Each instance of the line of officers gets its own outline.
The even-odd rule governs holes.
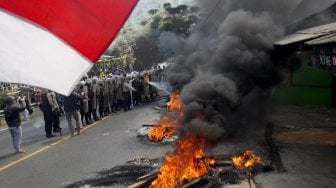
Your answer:
[[[77,120],[83,125],[91,124],[94,121],[98,121],[105,116],[123,109],[125,111],[131,110],[131,106],[132,104],[136,106],[145,101],[151,101],[153,98],[153,92],[150,88],[148,83],[150,78],[147,76],[149,75],[141,76],[114,75],[111,74],[106,77],[99,79],[97,77],[91,78],[84,77],[76,86],[71,95],[72,99],[69,101],[73,101],[80,120],[75,119],[78,133],[79,133]],[[45,124],[46,137],[49,138],[54,136],[52,132],[56,133],[61,131],[60,122],[59,118],[62,114],[66,114],[68,110],[66,109],[69,104],[63,104],[68,101],[66,96],[62,96],[52,91],[43,90],[41,94],[41,101],[40,108],[42,111],[44,116]],[[74,129],[70,120],[68,120],[68,125],[72,136]]]

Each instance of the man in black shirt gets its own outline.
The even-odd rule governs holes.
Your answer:
[[[11,134],[13,144],[14,148],[16,151],[16,153],[24,153],[25,151],[21,149],[22,134],[21,121],[20,116],[20,112],[22,112],[27,108],[23,107],[19,107],[15,105],[14,106],[14,101],[13,97],[7,97],[5,103],[6,101],[6,106],[4,110],[5,119],[6,121]]]

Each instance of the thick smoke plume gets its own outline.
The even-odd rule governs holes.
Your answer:
[[[204,18],[188,39],[182,39],[170,33],[166,33],[161,36],[162,44],[175,50],[177,56],[175,65],[167,72],[168,79],[173,88],[181,90],[182,101],[185,105],[183,125],[179,132],[179,136],[183,138],[186,133],[191,131],[195,134],[207,137],[209,141],[215,142],[224,136],[238,133],[245,129],[262,123],[267,103],[273,87],[281,82],[283,68],[273,49],[273,43],[285,34],[285,28],[290,22],[288,15],[292,15],[294,9],[303,1],[299,0],[234,0],[206,1],[200,0],[199,5],[203,11]]]

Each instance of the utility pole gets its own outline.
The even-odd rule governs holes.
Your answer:
[[[336,76],[332,74],[332,89],[331,87],[332,91],[332,108],[336,108]]]

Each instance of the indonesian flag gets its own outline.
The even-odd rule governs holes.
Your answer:
[[[71,92],[75,85],[81,78],[94,64],[109,46],[129,16],[138,1],[139,0],[0,0],[0,82],[20,83],[42,87],[67,95]]]

